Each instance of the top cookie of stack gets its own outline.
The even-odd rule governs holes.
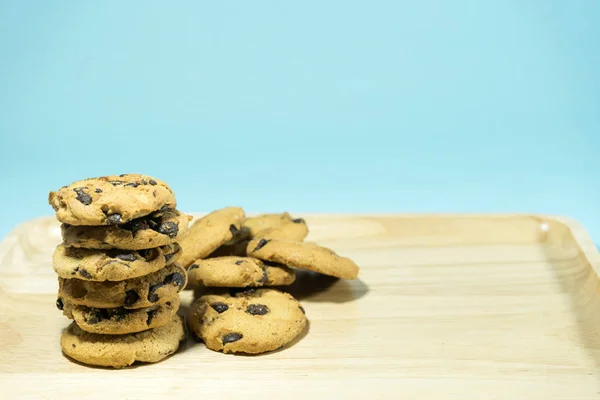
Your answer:
[[[178,243],[187,233],[191,217],[177,210],[175,197],[172,190],[165,182],[141,174],[124,174],[117,176],[107,176],[77,181],[49,194],[49,202],[61,224],[63,243],[57,246],[53,256],[53,267],[59,278],[57,306],[74,323],[61,335],[61,346],[66,354],[86,364],[121,367],[137,361],[157,362],[175,351],[183,337],[183,322],[176,314],[179,307],[179,292],[187,285],[187,273],[177,262],[182,252]],[[126,351],[119,347],[119,343],[131,342],[145,348],[150,344],[144,342],[160,337],[164,346],[151,346],[153,350],[142,354],[130,346]],[[104,343],[108,346],[98,355],[95,343]],[[144,336],[130,336],[144,331],[150,331]]]
[[[190,217],[176,210],[176,202],[172,189],[164,182],[141,174],[124,174],[117,176],[108,176],[78,181],[49,194],[49,202],[55,211],[57,219],[64,224],[61,227],[64,242],[66,246],[99,249],[108,249],[115,248],[127,250],[139,250],[158,247],[173,243],[186,233]]]

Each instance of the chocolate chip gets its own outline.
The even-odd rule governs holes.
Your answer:
[[[165,263],[169,263],[169,262],[173,257],[176,254],[174,253],[166,253],[165,255],[164,253]]]
[[[137,257],[132,253],[126,253],[122,254],[119,254],[114,257],[124,261],[133,262],[137,260]]]
[[[303,314],[307,314],[305,313],[305,309],[300,305],[298,306],[300,310],[301,310]]]
[[[239,230],[235,225],[231,224],[229,227],[230,233],[231,231],[232,236],[235,236],[236,234]]]
[[[102,193],[102,189],[98,188],[96,188],[95,191],[97,193]]]
[[[125,319],[125,317],[132,311],[122,308],[114,309],[111,318],[112,319],[116,321],[121,321]]]
[[[240,265],[245,261],[243,260],[239,260],[234,263],[239,266]]]
[[[176,223],[172,222],[165,222],[160,224],[157,231],[162,234],[164,234],[171,238],[173,238],[177,236],[178,232],[178,226]]]
[[[149,182],[149,184],[155,186],[153,185],[157,185],[157,182],[155,180],[151,179],[147,182]]]
[[[143,179],[140,181],[142,185],[147,185],[147,181]]]
[[[158,301],[159,297],[155,292],[165,284],[161,283],[156,283],[158,284],[151,285],[149,288],[148,296],[147,297],[148,301],[152,302],[153,303]]]
[[[159,300],[159,296],[155,292],[159,289],[165,285],[172,284],[179,288],[183,287],[185,283],[185,276],[181,274],[176,272],[168,275],[164,278],[163,282],[161,282],[154,284],[149,287],[148,296],[148,301],[155,302]]]
[[[230,307],[226,304],[221,302],[211,303],[211,307],[220,314],[228,310],[229,308]]]
[[[296,218],[298,219],[293,219],[292,222],[297,223],[306,223],[304,219],[302,218]]]
[[[268,279],[268,275],[267,268],[265,267],[262,268],[263,274],[263,276],[258,281],[258,283],[265,283]]]
[[[260,239],[260,240],[256,247],[253,251],[253,252],[257,251],[266,245],[266,244],[270,241],[263,238],[264,239]]]
[[[84,192],[84,188],[74,188],[73,191],[77,193],[76,199],[85,205],[88,205],[92,203],[92,197],[88,194]]]
[[[229,333],[222,337],[222,342],[224,346],[225,344],[235,342],[243,338],[243,335],[239,333]]]
[[[151,323],[155,315],[158,311],[159,310],[155,309],[147,312],[147,319],[146,324],[149,326]]]
[[[92,276],[87,270],[83,269],[79,269],[78,271],[79,275],[80,275],[86,279],[92,279]]]
[[[120,180],[109,180],[108,182],[114,186],[122,185],[124,182]]]
[[[196,264],[192,264],[188,269],[188,271],[198,268],[200,267]]]
[[[122,226],[123,229],[131,231],[133,236],[135,236],[137,232],[141,230],[150,229],[150,225],[147,220],[139,219],[138,220],[134,220],[127,223]]]
[[[172,211],[172,210],[171,206],[167,204],[168,205],[165,205],[159,209],[159,212],[165,213],[168,212]]]
[[[133,183],[128,183],[123,186],[127,187],[131,187],[136,188],[140,185],[139,184],[138,182],[131,182]]]
[[[124,303],[125,306],[130,306],[132,305],[138,301],[140,297],[138,293],[133,289],[126,291],[126,295]]]
[[[129,174],[120,174],[119,177],[124,177],[128,175]]]
[[[61,298],[58,298],[56,301],[56,306],[58,309],[59,310],[63,310],[64,308],[64,304]]]
[[[269,311],[268,307],[266,305],[258,304],[250,304],[247,308],[246,312],[252,315],[264,315],[268,313]]]
[[[106,219],[107,225],[116,225],[121,223],[122,222],[122,218],[121,214],[115,213],[114,214],[108,215]]]
[[[165,284],[175,284],[175,286],[180,288],[184,286],[186,280],[185,276],[181,274],[176,272],[171,274],[166,277],[165,278],[163,282]]]
[[[91,309],[88,315],[86,316],[85,320],[88,324],[92,324],[90,325],[96,324],[105,319],[109,319],[110,317],[107,309]]]

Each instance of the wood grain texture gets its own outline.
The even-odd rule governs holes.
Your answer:
[[[51,267],[51,255],[61,236],[54,218],[42,218],[22,224],[0,243],[0,386],[3,398],[155,398],[272,398],[276,395],[294,398],[415,399],[600,399],[600,255],[582,226],[568,219],[542,216],[497,215],[297,215],[306,219],[311,231],[307,241],[317,241],[356,261],[361,268],[358,281],[346,281],[301,274],[291,290],[302,302],[310,322],[308,330],[291,348],[256,357],[225,355],[207,350],[203,345],[188,341],[178,353],[161,363],[118,371],[84,367],[63,357],[59,345],[60,331],[70,323],[54,306],[58,281]],[[192,293],[182,295],[182,307],[190,303]]]

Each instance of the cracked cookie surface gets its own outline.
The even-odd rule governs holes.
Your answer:
[[[98,249],[110,249],[115,248],[127,250],[138,250],[162,246],[180,241],[186,236],[191,217],[177,210],[157,212],[131,221],[125,224],[110,226],[80,226],[65,224],[61,224],[61,233],[65,246]]]
[[[247,246],[247,255],[264,260],[283,264],[294,267],[307,269],[327,275],[345,279],[356,279],[360,268],[350,259],[339,255],[330,249],[313,243],[297,242],[272,239],[257,238],[249,242]]]
[[[72,225],[85,225],[89,226],[122,224],[164,208],[169,209],[176,209],[176,201],[172,189],[163,181],[146,175],[136,174],[124,174],[117,176],[107,176],[90,178],[74,182],[55,191],[49,193],[48,201],[56,213],[56,217],[60,222]]]
[[[159,327],[167,324],[178,311],[180,303],[180,297],[177,295],[163,303],[149,307],[134,309],[126,309],[122,307],[116,308],[96,308],[70,304],[67,300],[62,306],[63,313],[68,319],[73,319],[82,330],[92,333],[117,335],[140,332],[145,330]],[[58,302],[56,306],[61,306]]]
[[[159,362],[177,351],[181,343],[185,338],[185,329],[183,319],[176,314],[168,323],[160,327],[141,332],[122,335],[105,335],[87,332],[83,330],[74,322],[61,334],[60,343],[63,352],[70,357],[84,364],[91,365],[118,368],[127,367],[137,361],[151,363]]]
[[[93,281],[120,281],[150,274],[177,260],[181,254],[181,247],[176,243],[144,250],[125,250],[115,249],[105,250],[68,247],[61,244],[55,249],[53,256],[53,268],[57,275],[66,279],[74,278]]]
[[[229,241],[239,232],[245,218],[245,214],[242,208],[236,207],[227,207],[212,212],[204,216],[191,224],[188,234],[180,241],[183,251],[179,262],[186,268],[196,260],[205,258],[220,246]]]
[[[218,291],[202,296],[192,303],[188,314],[187,322],[191,331],[206,344],[209,349],[226,353],[239,353],[258,354],[278,349],[292,342],[305,328],[307,321],[304,310],[298,301],[289,294],[273,289],[248,289],[241,292],[228,293],[224,291]]]
[[[282,265],[265,262],[256,258],[246,257],[224,256],[226,257],[211,258],[194,262],[188,269],[188,288],[194,288],[202,286],[211,287],[250,287],[291,285],[295,279],[295,273],[292,269]]]
[[[187,273],[178,263],[173,263],[153,273],[136,278],[116,282],[108,281],[102,282],[86,281],[74,278],[70,279],[59,278],[58,301],[68,302],[72,304],[98,308],[114,308],[123,307],[129,309],[142,308],[164,303],[179,293],[187,285]]]

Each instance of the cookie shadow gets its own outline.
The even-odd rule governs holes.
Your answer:
[[[342,303],[357,300],[366,295],[369,291],[369,287],[360,279],[352,280],[347,280],[329,276],[306,270],[296,270],[296,280],[292,285],[284,287],[279,287],[279,289],[289,293],[297,299],[310,302],[327,302]]]

